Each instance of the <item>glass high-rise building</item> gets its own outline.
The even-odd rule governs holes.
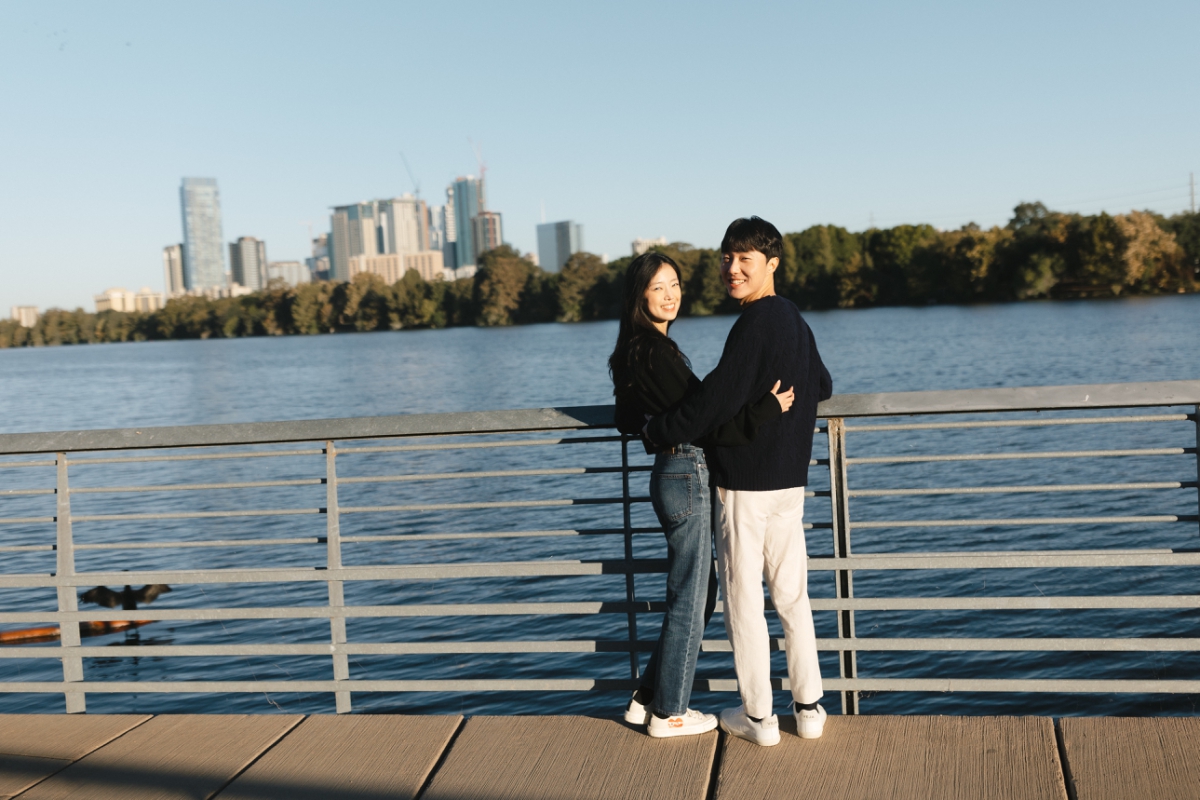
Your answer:
[[[180,193],[184,239],[183,268],[185,287],[189,290],[202,290],[227,286],[219,195],[216,180],[211,178],[183,178]]]
[[[537,225],[538,255],[539,264],[546,272],[558,272],[570,257],[583,249],[582,225],[567,221],[545,223]]]
[[[454,216],[457,238],[455,245],[456,253],[455,263],[458,268],[476,265],[476,249],[471,220],[476,217],[485,209],[484,188],[481,180],[472,176],[458,178],[453,185]]]

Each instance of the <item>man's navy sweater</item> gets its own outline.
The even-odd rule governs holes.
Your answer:
[[[779,379],[782,388],[795,387],[795,401],[790,411],[763,425],[752,443],[734,447],[714,447],[708,450],[714,482],[722,488],[749,491],[769,491],[806,486],[818,402],[832,395],[832,380],[819,355],[813,334],[792,302],[772,294],[747,306],[729,334],[719,364],[703,381],[701,389],[684,400],[676,409],[651,419],[646,430],[653,441],[667,446],[692,441],[736,414],[746,404],[761,397]]]

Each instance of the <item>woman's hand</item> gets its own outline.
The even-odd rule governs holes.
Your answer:
[[[790,387],[784,392],[779,392],[781,381],[777,380],[770,392],[779,403],[783,412],[788,412],[794,401],[794,387]]]

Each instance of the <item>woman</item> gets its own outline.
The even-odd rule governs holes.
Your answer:
[[[701,639],[715,604],[716,584],[711,545],[711,495],[703,448],[712,445],[733,446],[750,443],[759,427],[787,410],[793,402],[793,391],[776,394],[778,381],[772,391],[742,409],[734,418],[693,443],[658,451],[644,440],[647,451],[656,455],[649,488],[653,506],[665,533],[668,550],[667,607],[659,640],[624,717],[628,723],[647,725],[649,735],[658,738],[702,733],[716,728],[717,718],[688,708]],[[670,410],[700,385],[686,358],[667,334],[678,313],[681,296],[679,268],[671,258],[659,253],[647,253],[633,260],[626,272],[618,340],[608,363],[614,386],[617,428],[630,435],[640,432],[647,418]]]

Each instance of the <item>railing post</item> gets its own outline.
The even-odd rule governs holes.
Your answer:
[[[1194,422],[1196,434],[1196,449],[1197,471],[1197,502],[1198,514],[1200,514],[1200,403],[1194,407]]]
[[[636,601],[634,575],[632,571],[633,551],[633,540],[631,520],[631,501],[628,444],[630,437],[622,434],[621,443],[624,552],[627,569],[625,574],[626,592],[626,600],[630,607],[627,617],[628,639],[631,645],[630,656],[631,679],[637,680],[640,676],[640,666],[636,645],[638,637],[637,632],[637,616],[633,605]]]
[[[64,585],[63,578],[75,575],[75,566],[68,477],[68,467],[66,453],[56,453],[56,569],[60,638],[60,645],[64,648],[79,648],[81,644],[80,625],[77,620],[63,618],[62,614],[78,612],[78,599],[76,586]],[[69,654],[71,650],[64,650],[62,658],[66,713],[84,713],[86,709],[86,697],[84,692],[70,689],[70,684],[83,681],[82,657]]]
[[[845,426],[843,418],[831,418],[827,420],[834,556],[839,559],[849,557],[851,552],[846,459]],[[853,571],[844,569],[835,571],[835,596],[839,599],[853,598]],[[840,609],[837,613],[839,639],[855,639],[855,622],[853,609]],[[853,678],[857,676],[856,650],[851,649],[839,651],[840,677]],[[859,697],[857,691],[842,691],[841,698],[843,714],[859,714]]]
[[[327,568],[331,570],[342,568],[337,474],[336,469],[336,450],[333,440],[328,440],[325,445],[326,465]],[[349,681],[348,657],[340,646],[347,642],[346,617],[331,613],[330,620],[333,668],[334,681]],[[330,580],[327,585],[330,611],[341,611],[344,607],[344,589],[342,580]],[[351,692],[347,691],[335,691],[336,712],[340,714],[349,713],[352,707]]]

